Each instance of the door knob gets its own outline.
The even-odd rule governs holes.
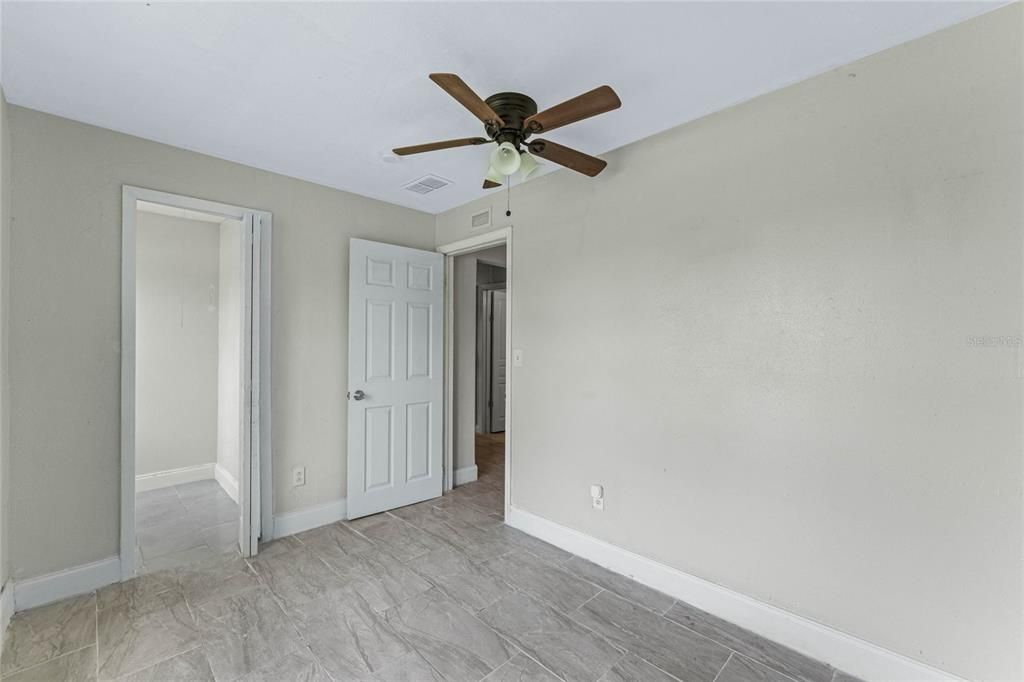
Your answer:
[[[351,397],[356,400],[362,400],[366,398],[366,394],[361,390],[357,390],[351,394]]]

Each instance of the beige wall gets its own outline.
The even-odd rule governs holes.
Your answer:
[[[7,108],[14,145],[11,330],[11,478],[20,482],[12,490],[12,515],[21,521],[10,529],[14,576],[21,579],[117,555],[119,531],[119,438],[121,185],[125,183],[271,211],[274,219],[273,268],[273,443],[275,467],[275,512],[280,513],[343,498],[345,481],[348,239],[358,237],[422,248],[434,247],[433,216],[18,107]],[[299,463],[307,467],[307,485],[290,487],[290,469]]]
[[[242,282],[242,223],[238,220],[226,220],[219,227],[219,280],[217,389],[218,393],[217,409],[216,462],[233,479],[237,487],[240,463],[242,408],[241,404],[242,320],[243,309]]]
[[[610,153],[608,171],[592,180],[565,170],[524,185],[513,197],[513,347],[524,350],[524,366],[514,371],[512,491],[515,506],[970,679],[1022,678],[1022,468],[1020,346],[971,346],[970,336],[1022,336],[1022,133],[1021,4],[1017,4]],[[438,244],[467,236],[471,214],[489,205],[484,199],[438,217]],[[606,486],[606,510],[592,510],[587,489],[592,482]]]
[[[139,211],[137,215],[136,260],[136,474],[140,475],[217,462],[218,373],[219,224]]]

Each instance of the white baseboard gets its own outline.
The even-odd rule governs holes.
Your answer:
[[[332,502],[295,511],[274,515],[273,538],[279,538],[298,533],[342,520],[347,517],[346,499],[340,499]]]
[[[842,632],[642,556],[575,530],[511,506],[506,521],[509,525],[712,614],[865,680],[913,680],[918,682],[962,679],[923,663]]]
[[[114,556],[102,560],[41,576],[15,582],[13,592],[14,610],[20,611],[86,593],[121,580],[120,557]]]
[[[7,581],[0,590],[0,645],[5,644],[8,626],[15,610],[13,588],[11,581]]]
[[[215,464],[211,463],[143,474],[136,476],[136,493],[204,480],[213,479],[215,474]]]
[[[478,467],[475,465],[462,468],[454,470],[454,485],[457,486],[476,481],[478,477]]]
[[[225,467],[218,463],[215,467],[214,476],[216,480],[233,501],[237,504],[239,503],[238,494],[238,483],[237,478],[230,473]]]

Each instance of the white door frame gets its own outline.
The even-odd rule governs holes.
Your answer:
[[[249,509],[251,526],[260,529],[263,537],[273,537],[271,441],[271,267],[272,215],[268,212],[123,184],[122,193],[121,361],[121,429],[120,564],[122,581],[134,577],[136,569],[135,534],[135,413],[136,341],[136,270],[137,200],[219,215],[244,221],[246,214],[252,214],[260,219],[259,250],[258,307],[254,302],[251,314],[259,323],[259,337],[251,343],[259,361],[259,389],[257,414],[253,416],[253,440],[259,444],[259,451],[251,456],[259,460],[260,490],[244,498],[247,503],[256,498],[258,509]],[[240,480],[242,471],[249,467],[240,466]]]
[[[506,245],[506,294],[507,298],[506,335],[506,352],[510,361],[506,374],[506,407],[504,515],[507,519],[511,497],[511,468],[513,405],[512,399],[514,375],[511,362],[512,354],[511,341],[512,337],[514,284],[513,261],[513,226],[506,227],[440,246],[436,250],[445,255],[445,359],[444,363],[445,375],[444,410],[445,429],[444,442],[444,461],[445,473],[443,490],[447,492],[453,488],[454,408],[454,257],[502,245]]]

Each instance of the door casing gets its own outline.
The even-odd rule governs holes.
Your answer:
[[[252,299],[247,313],[258,331],[250,341],[252,356],[258,367],[256,405],[248,421],[248,436],[254,447],[248,462],[241,462],[239,479],[240,499],[243,509],[247,508],[250,525],[264,537],[273,537],[271,425],[271,270],[272,214],[266,211],[242,207],[127,185],[122,185],[121,366],[121,419],[120,452],[121,456],[120,533],[119,559],[122,581],[134,577],[136,571],[135,532],[135,437],[136,317],[136,270],[137,200],[219,215],[245,222],[250,214],[259,225],[254,245],[260,257],[249,265],[257,274],[253,279]],[[260,490],[250,491],[242,475],[253,461],[259,462]],[[247,555],[256,550],[257,534],[250,534],[250,545],[241,549]]]
[[[445,301],[444,306],[445,328],[444,341],[445,345],[444,364],[445,371],[444,416],[445,431],[444,438],[444,492],[453,489],[454,467],[454,275],[455,257],[501,245],[506,245],[506,281],[505,286],[507,294],[506,341],[506,352],[509,359],[513,357],[511,341],[512,337],[514,289],[513,225],[505,227],[437,247],[437,251],[445,255]],[[504,514],[507,519],[511,502],[512,460],[513,389],[515,372],[511,363],[506,370],[506,417],[505,450]]]

